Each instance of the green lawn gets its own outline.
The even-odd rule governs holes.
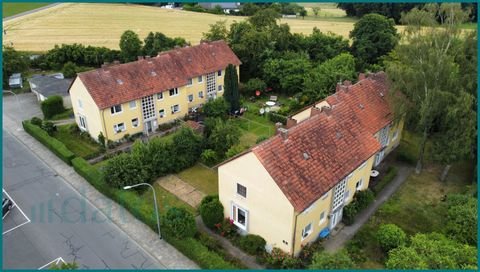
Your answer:
[[[160,214],[165,214],[169,208],[174,207],[182,207],[184,208],[193,214],[196,214],[196,210],[188,204],[184,202],[174,195],[163,188],[159,184],[154,184],[157,200],[158,207]],[[140,197],[147,203],[153,203],[153,195],[151,190],[146,190]]]
[[[213,195],[218,194],[218,175],[216,171],[199,164],[197,164],[192,167],[185,170],[177,174],[179,178],[188,183],[192,186],[199,190],[208,195]]]
[[[446,222],[446,206],[441,200],[444,195],[451,193],[463,193],[474,189],[471,183],[474,164],[470,161],[464,161],[453,165],[445,182],[441,182],[439,178],[444,166],[431,163],[427,163],[420,175],[412,173],[405,182],[391,198],[384,203],[347,245],[350,250],[356,245],[361,248],[360,253],[355,253],[354,256],[365,256],[366,260],[357,259],[358,267],[370,269],[382,268],[386,257],[375,238],[375,234],[381,224],[392,223],[398,225],[409,235],[417,233],[442,232]],[[405,130],[401,144],[396,151],[409,152],[408,156],[416,158],[418,147],[416,142],[420,137]],[[429,148],[427,148],[427,159],[429,156]]]
[[[38,2],[34,2],[14,3],[5,3],[5,2],[1,5],[3,5],[3,15],[2,13],[3,18],[18,14],[27,11],[42,7],[53,3]]]
[[[71,109],[67,109],[62,113],[55,115],[51,118],[48,120],[57,121],[55,120],[60,120],[69,119],[73,117],[73,109],[69,108]]]
[[[88,141],[80,136],[78,133],[72,134],[69,130],[70,125],[64,125],[60,126],[57,126],[57,131],[54,135],[54,137],[65,144],[67,148],[80,157],[85,158],[99,152],[100,148],[98,144]]]

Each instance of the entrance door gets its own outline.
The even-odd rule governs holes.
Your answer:
[[[147,134],[149,134],[149,133],[153,132],[153,128],[152,121],[146,121],[145,124],[145,129]]]
[[[332,214],[330,220],[330,229],[333,230],[337,224],[341,221],[343,213],[343,206],[342,208]]]

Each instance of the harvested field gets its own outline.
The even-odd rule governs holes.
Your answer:
[[[124,31],[130,29],[136,32],[142,40],[151,31],[159,31],[170,37],[182,37],[194,44],[198,44],[202,36],[202,32],[208,31],[209,25],[221,20],[227,20],[228,25],[235,20],[240,21],[246,17],[226,16],[167,9],[155,7],[128,4],[92,3],[66,3],[51,8],[4,22],[4,29],[8,30],[4,38],[4,45],[13,45],[17,50],[38,51],[45,51],[52,48],[55,44],[70,43],[79,43],[87,45],[104,46],[118,50],[119,38]],[[313,19],[309,16],[304,19],[284,19],[280,23],[288,23],[293,31],[310,34],[314,26],[325,32],[331,32],[347,37],[349,32],[353,27],[353,22],[343,17],[322,17]]]

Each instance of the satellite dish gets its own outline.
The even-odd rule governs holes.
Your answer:
[[[265,112],[265,109],[264,108],[260,108],[259,112],[260,110],[260,114],[262,114],[262,116]]]
[[[265,112],[268,113],[270,112],[270,108],[266,107],[268,108],[265,108]]]

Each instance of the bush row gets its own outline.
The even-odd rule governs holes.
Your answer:
[[[347,225],[352,225],[354,222],[355,216],[361,211],[366,208],[369,204],[373,202],[375,197],[373,192],[369,189],[367,189],[362,191],[358,191],[355,195],[353,201],[344,207],[342,221]]]
[[[268,115],[269,120],[275,123],[279,122],[283,124],[284,125],[286,125],[287,121],[287,117],[273,112],[269,112]]]
[[[69,165],[72,165],[71,161],[75,158],[75,154],[68,149],[63,143],[52,137],[48,135],[48,133],[39,127],[30,123],[31,122],[26,120],[22,122],[24,130],[44,145],[54,153],[61,159]]]

